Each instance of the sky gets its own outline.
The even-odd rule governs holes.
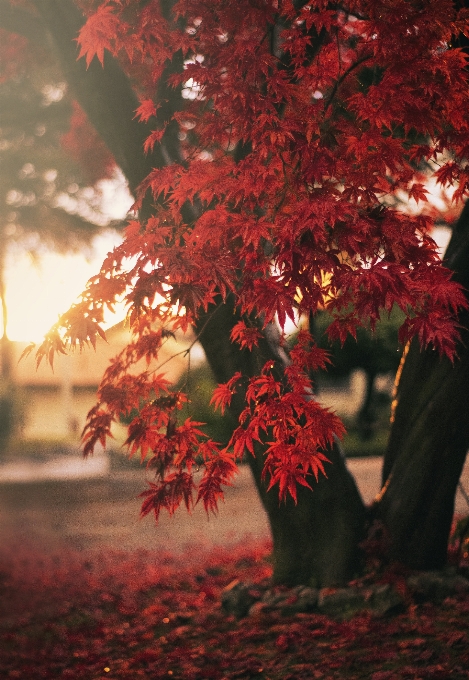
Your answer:
[[[84,289],[89,278],[98,272],[104,257],[118,242],[117,236],[109,233],[95,239],[92,257],[88,258],[79,254],[63,256],[50,252],[43,254],[38,263],[34,263],[26,253],[15,253],[8,258],[6,273],[8,321],[8,334],[11,340],[40,342],[43,336],[57,320],[59,315],[67,310]]]
[[[115,232],[107,231],[94,240],[91,254],[72,254],[64,256],[51,252],[44,252],[36,262],[28,254],[18,249],[14,249],[8,254],[6,264],[6,292],[8,316],[8,336],[13,341],[41,342],[44,335],[63,313],[73,304],[84,289],[89,278],[98,272],[101,264],[108,252],[120,242],[120,238]],[[133,200],[118,182],[115,186],[110,182],[103,187],[103,208],[112,220],[124,218]],[[115,318],[115,323],[123,317],[121,310],[121,316]]]

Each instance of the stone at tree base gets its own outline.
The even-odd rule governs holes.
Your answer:
[[[257,614],[274,610],[280,610],[282,614],[307,613],[315,610],[318,599],[318,589],[300,585],[290,589],[280,592],[270,589],[265,591],[260,601],[253,604],[249,611],[249,614]]]
[[[347,587],[334,589],[330,588],[317,589],[302,585],[291,588],[270,588],[265,584],[256,586],[235,580],[226,587],[222,594],[222,608],[229,615],[233,615],[237,618],[266,614],[275,610],[285,615],[315,612],[340,620],[348,619],[360,612],[370,612],[372,616],[382,617],[399,613],[405,610],[406,604],[402,596],[388,583],[379,583],[363,586],[351,585]],[[406,581],[412,598],[417,602],[429,601],[440,602],[449,596],[469,592],[469,580],[456,572],[423,572],[412,574]]]
[[[404,607],[404,601],[391,585],[387,584],[378,584],[365,588],[348,587],[335,590],[325,589],[319,592],[318,607],[320,612],[334,618],[345,619],[349,618],[360,612],[369,611],[373,616],[381,617],[402,611]]]
[[[469,580],[463,576],[456,573],[447,573],[439,571],[425,571],[413,574],[407,579],[407,585],[412,592],[415,599],[419,601],[431,601],[436,603],[441,602],[448,596],[463,592],[469,592]]]
[[[394,614],[404,610],[405,607],[403,599],[390,584],[386,583],[387,584],[378,584],[371,589],[371,593],[367,602],[367,609],[371,611],[374,616],[381,617]]]
[[[319,592],[318,589],[305,586],[298,586],[292,591],[296,598],[292,601],[287,600],[282,608],[282,613],[305,613],[313,611],[317,605]]]
[[[319,591],[318,602],[318,608],[319,612],[328,616],[335,618],[347,618],[351,617],[355,614],[366,609],[366,599],[364,593],[354,587],[333,589],[325,588]]]
[[[256,596],[252,593],[250,584],[243,583],[238,580],[234,580],[223,590],[221,600],[223,610],[228,614],[232,614],[237,618],[242,618],[248,614],[251,607],[256,600]]]

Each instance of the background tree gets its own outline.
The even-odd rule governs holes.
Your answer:
[[[0,426],[0,437],[4,449],[21,415],[21,399],[12,381],[11,368],[11,345],[8,335],[8,314],[5,291],[5,268],[7,255],[13,247],[28,251],[33,258],[45,247],[64,252],[89,247],[92,238],[109,220],[101,213],[99,189],[92,186],[103,177],[110,177],[115,165],[109,152],[87,122],[83,112],[71,99],[55,63],[44,53],[37,54],[35,59],[25,50],[24,39],[2,31],[1,58],[6,72],[0,84],[0,301],[2,312]]]
[[[56,50],[67,82],[125,174],[136,197],[141,220],[129,223],[124,244],[106,260],[80,301],[48,336],[38,357],[65,349],[61,327],[73,344],[96,340],[104,310],[116,297],[126,296],[135,339],[103,376],[98,406],[89,414],[85,451],[106,438],[113,421],[136,406],[140,410],[129,426],[129,451],[148,455],[158,473],[145,498],[143,512],[173,510],[183,501],[190,507],[194,491],[191,469],[195,456],[203,457],[206,467],[196,495],[211,510],[245,450],[272,527],[275,580],[288,583],[305,582],[327,585],[343,582],[357,570],[368,516],[336,443],[340,422],[312,400],[308,372],[322,366],[325,358],[306,331],[288,356],[275,322],[312,314],[325,305],[332,318],[329,336],[343,340],[362,323],[373,323],[397,304],[407,316],[399,336],[404,343],[414,335],[420,345],[437,347],[405,361],[412,375],[416,363],[431,356],[432,370],[455,377],[467,363],[455,333],[456,314],[468,303],[440,264],[435,245],[428,235],[432,220],[422,214],[406,215],[387,205],[397,191],[424,202],[426,196],[420,166],[432,162],[439,182],[456,185],[455,200],[462,200],[467,186],[467,75],[463,53],[449,47],[453,36],[467,30],[466,16],[447,2],[356,2],[340,8],[324,3],[244,3],[235,10],[221,2],[79,3],[89,16],[84,28],[82,12],[71,1],[37,0],[21,9],[2,1],[1,25]],[[458,429],[468,404],[462,399],[437,414],[458,426],[457,448],[448,439],[445,464],[414,446],[396,447],[386,456],[384,489],[372,512],[388,529],[390,555],[412,566],[430,568],[444,563],[450,519],[449,511],[468,444],[465,426]],[[176,419],[185,398],[151,370],[132,373],[130,369],[144,357],[151,365],[166,334],[193,324],[220,386],[214,400],[241,421],[227,449],[203,438],[196,423]],[[402,543],[402,527],[408,527],[418,517],[419,540]],[[409,475],[398,474],[404,468],[431,484],[421,484],[417,502]],[[76,60],[74,40],[79,30],[81,53],[87,60]],[[449,265],[464,269],[461,248]],[[409,419],[407,440],[411,441],[416,420]],[[464,244],[465,220],[456,231]],[[435,382],[425,380],[426,390],[438,389]],[[303,486],[313,477],[314,492]],[[454,369],[456,344],[461,358]],[[433,519],[443,509],[437,528]],[[432,409],[424,415],[438,420]],[[327,464],[328,480],[320,475]]]
[[[331,364],[324,373],[324,377],[337,378],[349,377],[354,370],[361,369],[365,376],[365,388],[363,398],[357,414],[355,426],[359,436],[364,441],[369,440],[373,436],[379,417],[379,413],[382,409],[382,399],[376,388],[376,377],[383,376],[396,373],[401,359],[402,347],[399,343],[398,336],[399,328],[404,320],[403,313],[394,309],[390,316],[380,319],[373,333],[365,328],[357,328],[356,339],[349,336],[342,344],[338,341],[330,342],[325,331],[329,322],[326,314],[319,314],[315,321],[315,335],[320,346],[330,351]],[[316,379],[321,382],[321,374]]]

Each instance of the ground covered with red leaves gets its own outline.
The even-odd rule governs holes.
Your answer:
[[[365,678],[375,680],[402,678],[469,678],[469,596],[452,597],[437,605],[426,603],[410,605],[404,613],[380,619],[364,613],[342,623],[314,613],[283,616],[281,612],[265,612],[238,620],[226,614],[221,607],[221,592],[234,578],[262,585],[271,575],[268,544],[246,543],[235,548],[196,548],[175,556],[153,552],[70,552],[51,555],[20,548],[8,550],[4,545],[0,557],[0,674],[2,678],[62,678],[94,680],[123,680],[167,678],[194,680],[233,678],[297,679],[332,678]]]

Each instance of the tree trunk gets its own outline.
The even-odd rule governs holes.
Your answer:
[[[396,391],[391,432],[383,467],[383,490],[374,510],[374,516],[384,523],[388,534],[390,556],[412,568],[429,569],[442,567],[446,561],[448,540],[453,515],[456,490],[469,445],[469,313],[465,311],[460,314],[462,336],[454,366],[447,358],[440,358],[433,349],[420,350],[418,343],[413,340],[403,360]],[[469,288],[469,205],[467,203],[455,228],[445,258],[446,263],[455,273],[455,277],[465,288]]]
[[[361,553],[359,545],[364,535],[365,509],[354,480],[348,471],[339,446],[335,445],[332,450],[327,452],[332,464],[327,466],[328,478],[320,477],[318,483],[313,482],[313,491],[299,486],[297,506],[290,497],[286,503],[279,503],[277,487],[267,493],[267,485],[260,479],[264,463],[263,452],[259,446],[255,456],[248,455],[248,460],[258,492],[269,519],[273,541],[274,582],[292,585],[306,583],[317,586],[330,586],[343,584],[352,578],[359,570]],[[272,347],[264,340],[257,351],[242,351],[230,342],[230,332],[234,323],[238,320],[232,307],[228,304],[210,308],[199,320],[197,330],[208,361],[217,381],[225,382],[237,371],[242,371],[244,375],[255,375],[270,357],[278,360]],[[233,415],[237,419],[245,404],[244,394],[237,394],[232,404]]]
[[[327,466],[327,478],[321,476],[317,483],[313,483],[313,490],[298,488],[298,502],[296,506],[290,497],[285,504],[279,504],[278,491],[274,489],[267,493],[260,479],[263,463],[262,454],[249,462],[261,498],[269,518],[273,541],[274,582],[288,585],[307,584],[317,587],[322,587],[343,585],[359,574],[361,567],[361,553],[360,544],[364,537],[365,523],[365,509],[354,480],[348,471],[340,449],[337,445],[327,453],[332,465]]]

